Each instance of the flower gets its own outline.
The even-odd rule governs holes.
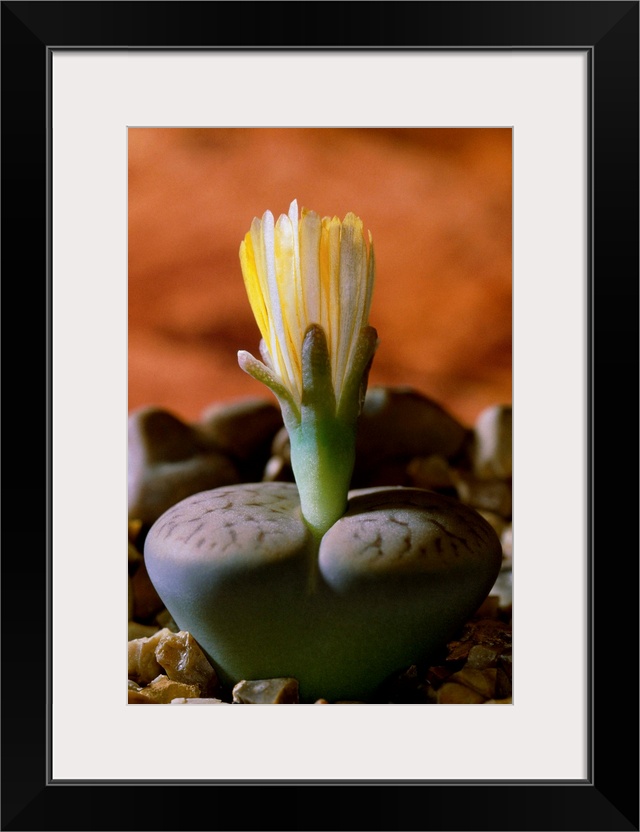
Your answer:
[[[272,212],[266,211],[261,219],[255,218],[240,247],[240,259],[247,295],[262,337],[261,350],[264,365],[288,393],[293,403],[299,408],[303,397],[303,341],[311,325],[320,325],[326,338],[336,407],[340,406],[350,372],[357,357],[361,333],[367,329],[374,281],[374,259],[371,235],[368,249],[364,236],[362,220],[349,212],[342,222],[336,217],[320,217],[316,212],[303,209],[299,219],[297,201],[293,200],[287,215],[282,214],[275,223]],[[248,364],[258,371],[249,354],[242,351],[239,355],[241,366],[248,371]]]
[[[240,259],[247,295],[262,337],[260,344],[261,362],[244,349],[237,353],[241,368],[269,387],[279,400],[290,441],[292,470],[298,487],[302,514],[317,539],[344,513],[355,460],[356,423],[364,398],[369,370],[378,342],[376,330],[368,324],[374,280],[374,260],[371,236],[367,247],[360,218],[349,212],[342,222],[304,209],[299,219],[297,200],[292,201],[288,215],[281,215],[275,223],[271,211],[264,212],[262,219],[255,218],[240,247]]]

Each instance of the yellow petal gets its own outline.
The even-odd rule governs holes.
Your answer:
[[[331,364],[331,377],[338,400],[351,365],[355,360],[360,333],[368,324],[374,276],[373,246],[370,233],[367,248],[361,219],[349,211],[342,222],[338,217],[324,217],[303,208],[299,219],[297,201],[293,200],[286,215],[282,214],[276,223],[270,211],[266,211],[260,219],[255,218],[239,252],[248,297],[264,342],[263,352],[269,356],[269,364],[298,402],[302,395],[302,346],[305,333],[310,325],[319,324],[325,333]]]
[[[335,386],[337,381],[336,370],[336,358],[339,353],[340,345],[340,243],[341,223],[337,217],[325,217],[322,221],[321,259],[322,311],[322,324],[325,328],[328,340],[330,353],[333,360],[333,380]]]
[[[247,233],[240,247],[240,263],[249,302],[261,334],[263,338],[267,339],[269,330],[268,315],[261,284],[257,270],[252,242],[250,233]]]

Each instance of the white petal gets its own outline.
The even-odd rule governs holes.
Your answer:
[[[288,381],[301,391],[301,351],[303,334],[301,330],[300,311],[300,288],[295,267],[297,240],[293,235],[292,225],[289,216],[282,214],[275,225],[275,271],[278,290],[279,304],[282,315],[283,337],[280,344],[288,374]]]

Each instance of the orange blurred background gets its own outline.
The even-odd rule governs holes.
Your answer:
[[[257,355],[259,334],[245,293],[238,255],[239,246],[255,215],[286,213],[292,200],[323,215],[359,214],[374,240],[377,269],[370,321],[381,338],[368,383],[411,386],[438,402],[469,426],[487,405],[512,402],[512,137],[510,129],[273,128],[130,128],[129,133],[129,342],[129,411],[148,404],[165,408],[186,421],[195,421],[210,403],[255,395],[275,402],[269,391],[238,368],[236,353],[243,348]]]

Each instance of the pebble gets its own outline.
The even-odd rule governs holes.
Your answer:
[[[158,662],[164,670],[169,679],[198,687],[199,694],[206,697],[215,691],[218,686],[218,679],[214,669],[191,634],[185,631],[174,633],[166,629],[155,650],[155,655]]]
[[[482,670],[491,667],[496,667],[501,652],[500,648],[493,646],[479,644],[473,646],[470,650],[467,659],[467,667],[478,670]]]
[[[128,620],[130,621],[134,619],[134,611],[135,607],[134,598],[133,582],[130,576],[128,576]]]
[[[507,648],[501,654],[498,660],[498,666],[501,671],[503,671],[509,682],[511,684],[512,676],[512,655],[511,648]]]
[[[129,544],[133,546],[136,551],[138,551],[137,545],[139,536],[142,530],[142,524],[139,520],[135,520],[128,519],[128,538]]]
[[[477,418],[473,428],[474,437],[472,447],[473,470],[476,476],[483,479],[502,478],[510,478],[512,474],[512,406],[504,404],[490,406],[483,410]]]
[[[465,704],[504,703],[511,702],[511,680],[503,668],[495,665],[500,662],[500,657],[484,655],[481,663],[488,661],[489,666],[477,667],[471,666],[473,660],[470,653],[469,659],[463,668],[450,674],[436,692],[436,700],[438,704]],[[480,654],[476,646],[472,651],[476,661]]]
[[[168,509],[177,502],[197,492],[240,482],[241,476],[235,463],[226,455],[208,446],[200,433],[167,411],[159,408],[150,407],[138,409],[129,416],[128,433],[128,517],[149,526]]]
[[[281,459],[286,463],[290,463],[291,459],[290,452],[290,438],[287,430],[283,425],[274,436],[271,446],[271,453],[272,455]]]
[[[272,456],[266,463],[262,476],[262,481],[267,482],[294,482],[294,477],[290,463],[281,457],[277,456]]]
[[[491,595],[497,598],[500,606],[504,609],[512,607],[512,571],[510,565],[503,561],[503,565],[494,585],[491,591]]]
[[[170,704],[173,699],[178,698],[196,698],[200,695],[197,687],[170,680],[167,676],[160,675],[147,686],[137,689],[128,687],[128,700],[129,704]]]
[[[231,704],[220,699],[214,698],[190,698],[181,697],[172,699],[170,704],[209,704],[213,705],[218,704]]]
[[[149,704],[148,698],[141,694],[142,688],[131,680],[128,680],[127,694],[128,696],[128,704]]]
[[[152,618],[165,607],[150,579],[144,562],[142,559],[130,580],[131,587],[133,595],[133,614],[132,618],[136,620],[145,621]]]
[[[512,524],[510,523],[505,526],[500,536],[504,557],[508,559],[512,559],[513,549],[513,535]]]
[[[162,668],[156,657],[156,649],[162,638],[171,631],[165,630],[159,630],[150,636],[133,639],[128,642],[128,678],[142,686],[146,685],[162,673]]]
[[[481,604],[479,609],[475,613],[476,617],[496,618],[498,614],[500,606],[500,600],[498,596],[493,594],[493,588],[490,593]]]
[[[142,554],[136,547],[132,542],[128,542],[128,563],[130,574],[136,568],[142,560]]]
[[[293,678],[283,677],[263,680],[242,680],[235,685],[232,692],[233,703],[246,704],[299,704],[299,688],[298,681]]]
[[[404,486],[409,487],[413,486],[413,482],[407,468],[407,461],[403,458],[391,458],[386,460],[382,460],[374,467],[367,471],[366,478],[366,487]],[[353,477],[353,483],[362,483],[362,463],[356,462],[356,466]]]
[[[495,697],[498,699],[503,699],[512,695],[512,681],[511,676],[504,671],[502,667],[498,667],[496,674],[496,690]]]
[[[253,481],[264,466],[271,450],[271,446],[274,436],[283,424],[280,408],[274,403],[254,397],[248,397],[228,403],[215,403],[203,412],[197,427],[208,443],[238,462],[247,481]]]
[[[150,637],[158,631],[159,627],[155,625],[147,625],[134,621],[128,621],[128,639],[129,641],[145,637]]]
[[[485,700],[494,697],[496,688],[496,678],[497,670],[493,667],[489,667],[481,669],[469,668],[468,663],[463,669],[452,674],[448,681],[452,683],[462,684],[479,694]]]
[[[413,486],[433,490],[441,490],[452,491],[455,486],[452,470],[447,459],[442,454],[432,454],[428,456],[414,457],[407,466],[407,473]]]
[[[465,685],[453,682],[445,682],[437,693],[437,704],[481,704],[486,701],[485,697]]]
[[[456,455],[462,448],[469,433],[468,429],[459,422],[436,402],[410,387],[394,387],[381,386],[370,388],[366,394],[362,412],[359,419],[356,446],[356,466],[361,477],[385,459],[396,457],[410,458],[438,454],[448,459]]]
[[[175,633],[164,627],[149,637],[144,637],[128,641],[128,679],[143,687],[162,675],[166,675],[169,680],[185,684],[197,689],[196,696],[207,696],[213,693],[218,686],[217,674],[190,633],[183,631]]]
[[[486,480],[478,478],[465,472],[457,472],[455,479],[459,499],[482,513],[489,512],[497,514],[503,518],[510,519],[512,512],[512,491],[510,481],[501,479]]]
[[[463,629],[460,637],[449,644],[448,661],[467,660],[469,653],[474,645],[479,644],[499,648],[501,655],[511,649],[511,625],[498,619],[483,618],[475,621],[469,622]]]

